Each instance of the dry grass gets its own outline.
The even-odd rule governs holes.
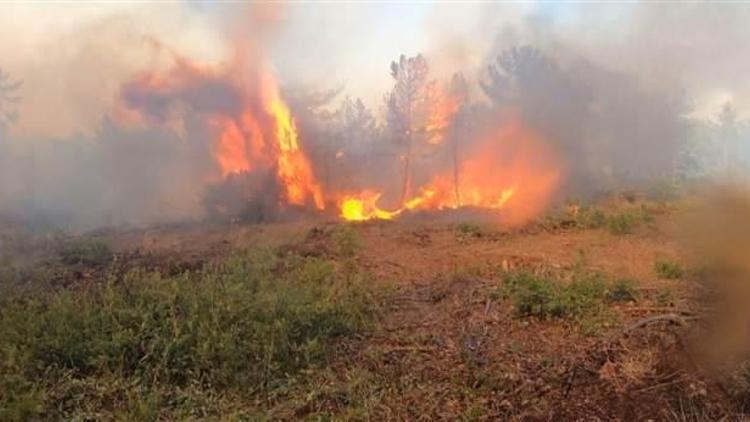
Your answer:
[[[184,380],[158,375],[160,384],[145,382],[158,374],[180,373],[172,363],[153,365],[147,356],[142,376],[120,363],[115,352],[89,351],[90,341],[67,335],[75,348],[82,347],[85,365],[68,367],[35,354],[8,354],[17,347],[5,347],[3,389],[0,394],[5,419],[55,415],[134,419],[170,418],[400,420],[435,419],[466,420],[611,420],[729,418],[741,416],[741,393],[726,394],[715,380],[690,366],[690,350],[678,340],[693,329],[663,322],[645,325],[622,335],[623,327],[656,314],[678,312],[696,305],[691,284],[660,280],[655,271],[654,256],[679,257],[670,233],[672,206],[656,208],[635,198],[588,208],[588,216],[571,225],[569,213],[513,230],[488,223],[386,222],[345,225],[328,221],[256,226],[166,228],[144,232],[112,233],[100,239],[111,246],[113,261],[97,272],[97,259],[75,259],[76,263],[65,264],[53,247],[46,255],[53,270],[70,283],[58,289],[60,305],[31,307],[12,315],[38,315],[6,325],[46,335],[40,327],[82,322],[71,309],[88,309],[86,318],[108,320],[101,315],[153,309],[153,339],[172,339],[176,326],[202,347],[174,348],[174,356],[209,356],[199,349],[225,351],[227,356],[199,363],[183,362],[191,375]],[[271,258],[250,260],[233,255],[251,245],[270,245]],[[185,308],[158,304],[199,304],[211,297],[222,312],[184,313]],[[142,282],[118,284],[101,283],[111,276],[118,280],[135,268],[141,268]],[[229,319],[203,331],[185,328],[190,320],[197,327],[220,314]],[[248,350],[267,357],[264,371],[254,366]],[[130,301],[105,302],[107,289]],[[18,344],[18,336],[6,337],[4,345]],[[115,303],[142,303],[135,309]],[[260,316],[279,315],[273,322]]]

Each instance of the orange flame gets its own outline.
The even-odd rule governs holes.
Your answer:
[[[231,173],[236,173],[249,171],[251,167],[245,153],[246,145],[246,140],[237,124],[231,119],[222,119],[220,125],[224,128],[219,136],[215,151],[216,158],[221,168],[222,176],[226,176]]]
[[[180,120],[180,112],[188,110],[205,119],[217,132],[211,149],[222,178],[232,174],[263,170],[275,177],[281,188],[281,203],[325,209],[325,199],[321,185],[316,178],[312,164],[303,147],[298,129],[289,107],[282,97],[277,82],[266,67],[251,66],[249,72],[244,72],[241,59],[227,68],[215,68],[197,65],[182,57],[176,57],[174,68],[163,73],[149,73],[123,86],[123,97],[128,104],[148,118],[178,127],[186,126]],[[502,210],[503,221],[513,224],[524,222],[540,213],[548,203],[561,177],[560,167],[539,135],[523,125],[517,118],[465,140],[458,139],[452,144],[454,156],[452,168],[441,167],[428,176],[413,197],[407,198],[395,211],[378,208],[381,192],[366,190],[356,194],[336,194],[341,218],[353,221],[373,219],[393,219],[406,211],[455,208],[470,206]],[[440,148],[463,102],[463,97],[436,88],[424,128],[427,137],[421,140]],[[212,95],[205,95],[206,90],[217,90],[225,101],[215,102]],[[350,157],[338,150],[335,155],[339,163]]]
[[[359,195],[349,195],[339,204],[342,210],[341,217],[347,220],[359,221],[376,218],[391,219],[407,210],[442,209],[452,209],[468,206],[503,210],[504,223],[519,224],[529,220],[543,211],[559,181],[561,172],[549,152],[536,134],[515,120],[490,134],[491,138],[479,144],[483,146],[462,163],[459,182],[462,200],[460,204],[456,202],[454,180],[449,172],[436,175],[431,182],[420,189],[420,194],[406,201],[402,208],[392,211],[382,211],[375,205],[381,194],[367,190]]]
[[[445,137],[454,117],[458,111],[461,105],[462,99],[447,93],[437,88],[435,88],[431,95],[433,96],[433,104],[429,111],[425,128],[428,135],[427,142],[432,145],[437,145],[441,143]]]
[[[275,139],[278,147],[277,168],[277,174],[284,186],[287,200],[290,204],[303,205],[307,203],[308,198],[312,199],[316,208],[321,210],[325,208],[321,186],[316,182],[309,159],[300,148],[298,131],[291,116],[291,112],[279,95],[276,83],[270,74],[266,74],[264,86],[265,90],[265,104],[275,121],[276,129]]]
[[[261,66],[245,74],[241,67],[240,59],[226,68],[216,68],[197,64],[174,53],[174,67],[163,73],[155,72],[144,74],[123,86],[124,99],[131,106],[153,120],[170,123],[171,119],[180,117],[179,111],[186,109],[200,113],[218,132],[212,150],[222,178],[232,174],[253,171],[257,168],[274,170],[282,189],[284,203],[303,206],[309,203],[322,210],[325,206],[322,190],[315,178],[311,164],[301,147],[298,131],[289,108],[281,97],[276,81],[271,73]],[[209,89],[218,89],[227,100],[225,105],[214,102],[204,93]]]
[[[365,190],[357,195],[347,195],[338,203],[341,211],[341,217],[349,221],[363,221],[373,219],[380,219],[389,220],[400,214],[402,210],[390,211],[383,210],[377,207],[376,203],[382,194],[369,190]]]

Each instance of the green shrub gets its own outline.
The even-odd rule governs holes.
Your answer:
[[[559,298],[558,287],[552,280],[542,277],[536,276],[527,272],[509,273],[504,280],[504,286],[507,296],[511,299],[516,313],[520,316],[536,316],[542,318],[555,315],[559,311],[557,299]]]
[[[635,281],[628,279],[619,279],[613,283],[607,294],[607,300],[611,302],[632,302],[638,300],[638,294],[635,287]]]
[[[483,229],[479,224],[471,222],[460,222],[456,227],[456,234],[459,240],[464,240],[470,238],[474,238],[481,237],[483,233]]]
[[[637,216],[631,212],[624,211],[608,216],[606,220],[606,226],[608,231],[613,234],[618,235],[628,234],[632,232],[633,228],[637,222]]]
[[[684,272],[680,264],[674,261],[669,260],[665,259],[657,259],[654,265],[654,269],[658,277],[664,279],[677,279],[681,278]]]
[[[672,292],[668,290],[663,290],[658,293],[655,298],[655,303],[660,306],[672,306],[674,302],[675,298]]]
[[[527,272],[507,273],[504,283],[506,296],[510,299],[518,316],[533,316],[543,319],[552,317],[561,318],[568,318],[580,316],[592,309],[603,299],[607,290],[606,280],[598,274],[590,274],[582,276],[567,284],[546,277],[536,276]]]
[[[606,214],[601,209],[592,207],[581,207],[575,217],[576,226],[581,228],[594,229],[601,228],[606,224],[607,218]]]
[[[108,244],[99,239],[95,239],[82,237],[70,241],[63,244],[58,251],[61,261],[65,264],[70,265],[79,264],[95,266],[108,264],[112,257],[112,252]]]
[[[653,216],[651,211],[647,207],[642,205],[640,208],[633,208],[620,210],[609,214],[601,209],[594,207],[580,207],[572,219],[576,227],[587,229],[595,229],[606,228],[611,234],[620,235],[632,233],[633,229],[639,224],[653,221]]]
[[[301,371],[325,362],[335,339],[353,334],[367,328],[375,310],[374,296],[363,275],[341,277],[329,262],[320,258],[290,256],[279,258],[270,252],[256,251],[237,255],[196,272],[170,277],[140,270],[129,272],[120,280],[73,291],[49,292],[46,296],[6,298],[0,302],[0,393],[0,419],[25,418],[34,413],[43,413],[45,418],[67,419],[83,409],[109,406],[126,412],[125,418],[155,415],[154,411],[165,404],[159,402],[159,396],[172,397],[192,388],[216,392],[220,396],[233,392],[243,395],[273,392]],[[103,398],[101,389],[111,389]],[[130,397],[123,405],[122,395]]]
[[[363,243],[361,238],[355,229],[348,225],[338,225],[331,235],[334,242],[336,251],[339,255],[346,258],[350,258],[356,255],[363,247]]]

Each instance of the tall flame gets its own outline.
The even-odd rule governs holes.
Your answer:
[[[292,204],[305,205],[308,198],[312,199],[316,208],[322,210],[325,206],[321,187],[315,180],[310,162],[300,147],[298,131],[291,116],[291,112],[279,95],[275,80],[267,73],[264,85],[265,91],[265,102],[269,112],[274,117],[276,128],[275,139],[278,147],[277,168],[277,174],[284,187],[287,201]]]
[[[184,130],[186,123],[181,116],[201,117],[215,133],[212,151],[221,177],[257,171],[261,175],[271,175],[279,183],[279,203],[325,209],[326,203],[321,185],[316,178],[312,163],[306,154],[291,110],[281,95],[277,82],[268,68],[253,61],[240,60],[225,67],[214,67],[195,64],[183,57],[176,57],[173,67],[165,72],[147,73],[122,86],[122,99],[148,119]],[[432,174],[420,174],[420,180],[428,181],[415,188],[416,194],[403,199],[399,208],[388,210],[377,206],[382,193],[371,189],[352,194],[333,193],[332,197],[337,199],[341,217],[346,220],[391,219],[409,210],[441,209],[468,206],[502,210],[504,222],[522,222],[539,213],[546,205],[559,180],[560,170],[551,153],[539,136],[516,119],[501,114],[492,128],[461,134],[468,139],[452,138],[451,145],[443,145],[443,141],[454,124],[464,98],[459,94],[435,86],[424,127],[426,135],[419,141],[434,145],[433,152],[442,149],[453,154],[452,167],[445,160],[433,162]],[[354,156],[340,150],[335,153],[337,164]]]

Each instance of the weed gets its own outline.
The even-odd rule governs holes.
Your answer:
[[[542,319],[555,318],[574,320],[585,335],[597,335],[615,325],[619,319],[618,314],[607,306],[608,301],[622,300],[626,297],[636,297],[631,283],[620,281],[611,284],[602,273],[588,271],[574,274],[573,280],[568,283],[546,277],[537,276],[526,272],[508,273],[504,282],[505,296],[510,299],[518,317],[534,317]]]
[[[602,277],[596,274],[582,277],[566,285],[550,278],[533,275],[527,272],[508,273],[505,280],[506,297],[510,297],[518,316],[534,316],[542,319],[551,317],[566,318],[579,316],[592,307],[598,301],[603,298],[606,291],[606,284]]]
[[[603,227],[607,221],[607,216],[601,209],[592,207],[581,207],[575,215],[575,223],[577,227],[591,229],[595,229]]]
[[[623,302],[635,302],[638,298],[638,294],[635,288],[635,281],[628,279],[620,279],[615,281],[608,291],[607,296],[607,300],[614,303]]]
[[[581,317],[578,322],[583,333],[588,336],[599,336],[604,332],[616,326],[620,320],[619,315],[614,311],[603,306],[596,308],[596,312],[589,312]]]
[[[165,401],[196,384],[200,390],[216,391],[216,395],[269,393],[281,387],[295,374],[326,361],[336,338],[352,335],[367,328],[374,312],[375,295],[367,289],[364,276],[342,278],[328,261],[318,258],[291,256],[280,258],[263,251],[251,251],[205,267],[198,272],[169,277],[141,270],[129,271],[122,279],[74,291],[47,292],[46,296],[3,298],[0,312],[0,419],[27,419],[35,414],[54,419],[77,419],[85,410],[109,406],[112,412],[123,412],[123,418],[154,418],[158,409],[178,405]]]
[[[658,293],[655,298],[656,304],[660,306],[669,306],[673,305],[674,301],[674,296],[672,292],[668,290],[663,290]]]
[[[634,226],[637,222],[637,216],[631,212],[624,211],[608,216],[606,220],[606,227],[609,232],[616,235],[628,234],[632,232]]]
[[[649,208],[642,206],[637,208],[632,207],[627,209],[623,209],[609,214],[599,208],[590,206],[574,207],[575,212],[572,213],[573,223],[575,227],[586,229],[605,229],[611,233],[617,235],[622,235],[632,233],[633,229],[639,224],[653,221],[653,215]]]
[[[483,236],[483,229],[479,224],[470,222],[463,222],[456,225],[456,230],[457,236],[459,240],[465,240],[471,238],[477,238]]]
[[[639,210],[641,220],[646,223],[650,223],[654,222],[654,211],[655,213],[654,207],[650,206],[646,204],[641,204],[641,206]]]
[[[658,277],[664,279],[677,279],[681,278],[684,273],[682,266],[677,262],[666,259],[657,259],[654,265],[654,269]]]
[[[58,252],[61,260],[64,264],[71,265],[80,264],[92,266],[99,266],[107,264],[112,259],[112,252],[108,244],[98,239],[82,237],[75,239],[63,244]]]
[[[361,238],[354,228],[348,225],[340,225],[333,231],[332,238],[335,244],[336,252],[341,256],[347,258],[353,257],[363,248],[363,243]]]

